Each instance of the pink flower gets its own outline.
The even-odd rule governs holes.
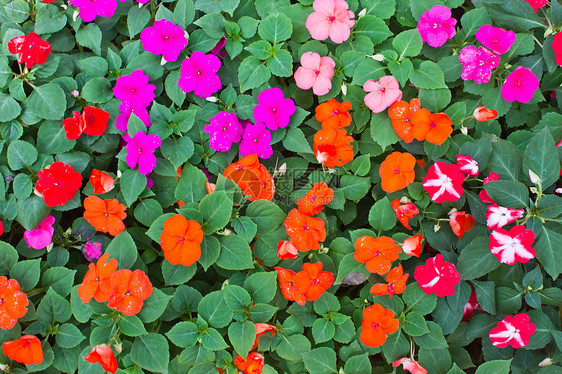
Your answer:
[[[149,77],[141,70],[135,70],[130,76],[122,76],[117,79],[116,85],[113,89],[113,93],[117,99],[122,101],[119,107],[120,113],[116,119],[116,128],[121,131],[126,131],[129,118],[133,113],[142,120],[148,128],[151,124],[149,114],[146,108],[152,103],[155,97],[154,91],[157,87],[149,82]]]
[[[524,0],[531,5],[533,8],[535,13],[537,13],[538,9],[544,6],[548,3],[548,0]]]
[[[253,125],[251,124],[246,125],[239,149],[242,156],[246,156],[250,154],[257,153],[259,158],[266,159],[270,157],[273,153],[271,145],[271,132],[267,129],[263,123],[260,122]]]
[[[498,114],[496,110],[488,108],[484,106],[480,106],[475,108],[473,115],[476,121],[482,122],[494,119],[498,117]]]
[[[462,173],[468,176],[477,176],[479,172],[479,166],[478,162],[469,156],[460,154],[458,154],[457,156],[456,154],[457,163]]]
[[[505,348],[511,345],[513,348],[517,349],[526,346],[529,342],[531,336],[536,332],[536,325],[530,321],[530,318],[527,314],[522,313],[512,316],[506,316],[503,320],[498,322],[496,326],[490,330],[489,335],[490,339],[495,347],[501,348]]]
[[[461,78],[464,80],[473,80],[478,84],[483,84],[488,83],[491,77],[491,72],[499,65],[501,58],[484,47],[477,48],[473,46],[467,46],[462,49],[459,55],[459,60],[463,66],[461,73]]]
[[[463,192],[462,184],[465,178],[458,165],[454,164],[447,165],[445,162],[441,161],[434,164],[429,168],[428,173],[423,180],[423,186],[425,191],[429,193],[431,199],[437,203],[441,203],[447,201],[456,201],[462,196]]]
[[[301,65],[294,74],[297,87],[306,90],[312,88],[315,95],[320,96],[327,94],[332,87],[331,80],[334,74],[335,61],[329,57],[320,57],[319,53],[311,52],[306,52],[301,57]]]
[[[515,41],[516,39],[516,35],[513,31],[485,24],[487,25],[482,25],[476,33],[476,38],[481,43],[487,48],[491,50],[495,53],[499,55],[507,52]]]
[[[348,5],[346,1],[342,0],[315,0],[313,4],[314,12],[309,15],[306,21],[306,26],[310,33],[312,38],[316,40],[324,40],[329,37],[335,43],[341,43],[347,40],[350,35],[350,28],[354,26],[355,21],[350,19],[354,17],[354,12],[348,10]]]
[[[402,96],[402,93],[400,89],[399,84],[395,77],[387,75],[382,77],[377,81],[370,79],[366,81],[363,87],[364,91],[368,93],[364,98],[365,104],[375,113],[380,113],[397,101],[401,100]]]
[[[513,265],[518,262],[522,263],[526,263],[531,259],[535,257],[535,251],[531,246],[535,239],[534,231],[526,229],[524,225],[516,225],[508,231],[500,228],[494,230],[490,237],[489,249],[498,259],[502,263]]]
[[[258,105],[254,108],[253,113],[256,122],[263,122],[267,128],[273,131],[277,130],[279,128],[284,128],[289,124],[290,118],[295,112],[296,108],[293,100],[284,98],[283,92],[278,88],[269,88],[261,92],[258,97]]]
[[[185,92],[192,92],[196,95],[202,98],[206,98],[210,96],[221,88],[221,81],[217,74],[222,64],[216,55],[210,54],[205,54],[199,51],[192,52],[191,57],[184,60],[181,65],[181,73],[178,84],[181,89]]]
[[[521,103],[528,103],[532,98],[534,93],[539,86],[539,79],[534,75],[530,69],[519,66],[517,69],[509,74],[501,88],[501,94],[504,100],[511,102],[517,101]]]
[[[117,0],[71,0],[71,4],[75,6],[79,9],[79,15],[83,22],[90,22],[94,20],[98,15],[101,17],[112,17],[116,11],[117,5]]]
[[[429,294],[434,293],[439,297],[448,296],[452,296],[455,291],[454,286],[460,282],[460,276],[453,264],[443,260],[443,255],[439,254],[434,257],[428,259],[425,263],[426,264],[417,266],[414,273],[414,279],[418,282],[424,293]]]
[[[232,143],[240,141],[243,131],[242,127],[239,122],[237,116],[233,113],[224,111],[220,112],[209,120],[210,125],[204,125],[204,130],[209,136],[209,146],[215,150],[222,152],[226,152],[230,150]]]
[[[177,60],[181,52],[187,45],[188,41],[185,35],[185,31],[180,27],[169,21],[164,19],[155,21],[152,27],[147,27],[141,32],[140,36],[143,47],[145,50],[154,54],[162,54],[164,60],[172,62]]]
[[[128,122],[132,114],[135,114],[143,123],[147,127],[151,127],[151,122],[149,113],[145,106],[144,106],[139,102],[123,101],[119,106],[120,112],[116,119],[116,126],[117,130],[122,131],[127,131]]]
[[[394,367],[399,367],[397,366],[403,365],[403,369],[408,371],[412,374],[428,374],[428,371],[419,364],[421,363],[417,362],[405,357],[402,358],[393,362],[392,365]]]
[[[421,234],[417,234],[404,240],[402,247],[403,252],[411,256],[419,257],[422,251],[422,248],[421,243],[423,239],[423,237]]]
[[[127,165],[132,169],[138,164],[138,171],[143,174],[148,175],[156,165],[156,158],[153,153],[161,144],[161,139],[156,135],[145,135],[142,131],[138,131],[129,141],[126,147],[127,152],[126,159]]]
[[[487,223],[488,229],[492,230],[497,229],[514,222],[519,218],[523,217],[525,210],[523,209],[512,209],[499,206],[495,204],[487,206],[487,212],[485,216]]]
[[[421,14],[417,27],[423,41],[428,43],[432,47],[441,47],[449,39],[450,39],[456,35],[455,26],[458,20],[451,18],[452,14],[451,11],[447,6],[436,5],[425,13]]]
[[[278,257],[285,260],[288,259],[294,259],[294,258],[298,257],[298,251],[294,245],[289,241],[279,241],[278,245],[277,254]]]
[[[32,230],[25,230],[24,234],[24,238],[29,248],[39,249],[43,249],[51,244],[54,231],[53,225],[55,221],[55,218],[49,214],[39,225]]]
[[[477,300],[477,296],[475,291],[471,288],[471,294],[469,299],[467,303],[465,304],[463,312],[463,316],[461,320],[463,322],[468,322],[470,318],[472,318],[475,309],[476,310],[482,310]]]
[[[226,52],[222,50],[226,43],[226,37],[222,37],[213,48],[210,52],[212,54],[222,57],[226,56]]]
[[[487,192],[483,189],[482,189],[479,194],[479,198],[480,198],[482,202],[487,203],[494,203],[494,202],[490,197]],[[500,180],[499,174],[492,172],[491,171],[490,175],[483,180],[483,184],[485,184],[491,181]]]
[[[102,243],[96,242],[91,242],[88,240],[84,245],[82,250],[84,255],[87,260],[91,262],[94,260],[98,259],[102,254],[101,250],[102,246]]]

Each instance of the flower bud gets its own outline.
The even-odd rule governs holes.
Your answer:
[[[434,228],[434,232],[438,232],[440,230],[440,226],[439,224],[435,224],[433,230]]]
[[[381,62],[385,60],[385,59],[384,55],[380,54],[377,54],[373,55],[368,57],[371,57],[373,60]]]
[[[213,96],[209,96],[211,97],[207,97],[206,100],[210,102],[215,103],[218,101],[218,98]]]
[[[119,353],[121,353],[123,349],[122,344],[123,343],[118,343],[120,344],[116,344],[112,347]]]
[[[366,16],[367,10],[366,8],[362,9],[358,14],[358,18],[360,18],[364,16],[365,14]]]
[[[73,16],[72,17],[74,22],[76,22],[78,18],[79,14],[79,10],[75,10],[73,13]]]
[[[160,65],[162,66],[166,64],[167,62],[163,56],[161,59]]]
[[[341,91],[343,95],[347,95],[347,87],[345,83],[342,83],[341,87]]]
[[[72,92],[71,90],[71,95],[76,98],[80,96],[78,95],[80,95],[78,90],[73,90]]]
[[[532,183],[537,184],[541,183],[542,182],[539,176],[531,170],[529,168],[529,176]]]
[[[464,126],[461,127],[461,132],[463,135],[467,135],[468,133],[468,128]]]
[[[539,367],[544,367],[552,365],[553,363],[552,359],[549,357],[547,357],[538,364]]]
[[[287,167],[286,163],[283,163],[279,168],[278,172],[280,173],[278,174],[285,175],[286,173]]]

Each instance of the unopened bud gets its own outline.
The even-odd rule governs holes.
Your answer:
[[[229,285],[229,279],[226,279],[223,283],[221,287],[221,291],[224,290],[225,287]]]
[[[123,173],[119,170],[118,169],[116,176],[117,174],[117,178],[121,178],[122,174]]]
[[[283,163],[279,168],[278,172],[280,173],[278,174],[285,175],[286,173],[287,167],[286,163]]]
[[[537,184],[541,183],[542,182],[539,176],[531,170],[529,168],[529,176],[532,183]]]
[[[166,64],[167,62],[163,56],[161,59],[160,65],[162,66]]]
[[[47,253],[51,253],[50,252],[52,249],[54,245],[54,244],[52,241],[46,248]]]
[[[347,95],[347,85],[344,83],[342,83],[341,87],[341,91],[343,95]]]
[[[123,349],[122,344],[123,343],[118,343],[120,344],[116,344],[112,347],[118,352],[116,353],[121,353]]]
[[[373,58],[372,59],[380,62],[384,61],[385,57],[381,54],[376,54],[369,57]]]
[[[467,135],[468,133],[468,128],[464,126],[461,127],[461,132],[463,135]]]
[[[545,32],[544,35],[545,40],[549,35],[553,34],[553,30],[550,26]]]
[[[233,231],[229,229],[225,229],[223,232],[223,235],[227,236],[233,234]]]
[[[218,101],[218,98],[213,96],[209,96],[211,97],[207,97],[206,100],[210,102],[215,103]]]
[[[9,365],[5,364],[0,364],[0,371],[7,372],[8,372],[9,368]]]
[[[562,194],[562,188],[557,188],[554,192],[558,194]]]
[[[364,9],[363,9],[358,13],[358,17],[360,18],[364,16],[365,14],[366,16],[367,10],[365,7]]]
[[[410,199],[406,196],[404,196],[399,200],[401,204],[406,204],[410,202]]]
[[[79,11],[77,10],[75,10],[72,17],[74,22],[76,22],[78,18],[79,14]]]
[[[145,5],[143,3],[139,3],[138,5],[139,9],[143,7],[141,6]]]
[[[73,90],[72,92],[71,90],[71,95],[76,98],[79,97],[80,94],[78,90]]]
[[[553,363],[552,359],[549,357],[547,357],[538,364],[539,367],[544,367],[552,365]]]
[[[440,226],[439,224],[435,224],[433,230],[434,228],[434,232],[438,232],[440,230]]]
[[[458,211],[457,210],[456,208],[452,208],[447,214],[449,216]]]

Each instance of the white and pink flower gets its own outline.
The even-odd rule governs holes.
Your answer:
[[[493,230],[497,229],[514,222],[519,218],[523,217],[525,210],[523,209],[512,209],[499,206],[496,204],[487,206],[487,212],[485,217],[487,222],[488,229]]]
[[[460,276],[453,264],[443,260],[443,255],[439,254],[434,257],[428,259],[425,263],[426,264],[416,267],[414,274],[415,279],[426,294],[434,293],[439,297],[454,295],[455,291],[454,286],[460,282]]]
[[[526,346],[529,342],[531,336],[536,332],[536,325],[530,321],[530,317],[527,314],[521,313],[511,317],[512,316],[507,316],[501,321],[489,332],[489,336],[494,346],[500,348],[505,348],[511,345],[515,349]]]
[[[459,166],[455,164],[450,164],[448,165],[444,162],[441,161],[434,164],[429,168],[428,173],[423,180],[423,186],[425,191],[429,193],[431,199],[437,203],[441,203],[447,201],[457,201],[462,196],[463,192],[462,182],[464,182],[465,176],[460,170]]]
[[[479,166],[478,162],[471,157],[466,155],[458,154],[457,156],[456,154],[457,163],[462,173],[468,176],[477,176],[479,172]]]
[[[533,231],[524,227],[523,225],[518,225],[511,228],[509,231],[499,228],[493,231],[490,237],[489,249],[498,259],[502,263],[512,265],[518,262],[522,263],[526,263],[531,259],[535,257],[535,251],[531,246],[535,239],[535,235]]]

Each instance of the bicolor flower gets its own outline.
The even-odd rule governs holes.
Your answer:
[[[465,212],[461,211],[460,212],[456,210],[449,215],[450,219],[449,223],[453,232],[457,237],[462,238],[466,232],[470,230],[474,227],[475,221],[473,217]]]
[[[429,168],[428,173],[423,180],[423,186],[425,191],[429,193],[431,199],[437,203],[441,203],[447,201],[457,201],[462,196],[463,192],[462,184],[465,178],[464,174],[462,174],[458,165],[454,164],[447,165],[444,161],[438,161]]]
[[[496,326],[489,333],[489,337],[495,347],[504,348],[511,346],[516,349],[526,346],[529,342],[531,336],[536,332],[536,325],[530,321],[530,316],[524,313],[520,313],[513,316],[506,316],[503,320],[498,322]]]
[[[531,259],[535,257],[536,252],[531,246],[535,239],[535,235],[533,231],[529,229],[526,229],[524,225],[516,225],[508,231],[500,228],[494,230],[490,236],[490,240],[489,249],[498,259],[502,263],[513,265],[518,262],[522,263],[526,263]]]
[[[439,297],[454,295],[455,291],[454,286],[460,282],[460,276],[453,264],[443,260],[443,254],[439,254],[426,260],[425,265],[420,265],[416,267],[414,274],[415,279],[424,292],[428,295],[434,293]]]
[[[494,202],[490,197],[487,192],[483,189],[479,192],[479,198],[480,198],[482,202],[487,203],[494,203]],[[487,182],[493,181],[500,180],[500,178],[498,174],[493,172],[491,172],[488,177],[484,178],[483,183],[484,184],[489,183]]]
[[[515,222],[518,219],[523,217],[525,210],[523,209],[512,209],[499,206],[495,203],[487,207],[487,212],[485,216],[487,224],[487,229],[494,230]]]
[[[421,245],[423,238],[422,234],[417,234],[404,240],[402,247],[403,252],[411,256],[419,257],[422,251],[422,247]]]
[[[457,161],[457,165],[459,166],[461,172],[467,176],[477,176],[479,173],[479,166],[478,162],[471,157],[467,155],[457,154],[456,157]]]
[[[496,110],[490,109],[484,106],[480,106],[476,108],[475,109],[473,114],[476,121],[482,122],[494,119],[498,117],[498,113]]]

